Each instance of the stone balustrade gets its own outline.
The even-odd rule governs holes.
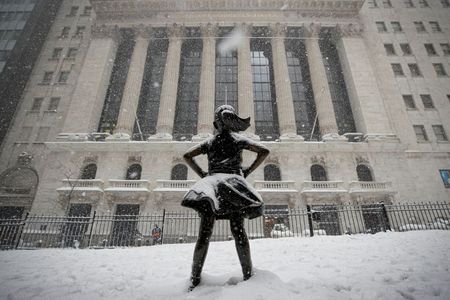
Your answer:
[[[76,191],[83,190],[95,190],[102,191],[103,189],[104,184],[103,180],[97,179],[66,179],[62,180],[63,184],[63,187],[62,187],[57,190],[78,190]]]
[[[263,191],[272,190],[277,192],[288,191],[296,191],[295,188],[295,181],[254,181],[254,188],[259,191]]]
[[[393,186],[391,182],[385,182],[363,181],[354,181],[349,183],[349,193],[354,194],[360,194],[377,193],[390,194],[394,194],[397,193],[393,190]]]
[[[156,181],[157,185],[155,191],[174,190],[186,190],[186,191],[190,189],[196,181],[194,180],[158,180]]]
[[[149,190],[149,181],[147,180],[109,180],[108,182],[108,186],[105,190],[135,190]]]

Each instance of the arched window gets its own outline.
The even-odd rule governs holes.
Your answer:
[[[171,175],[171,180],[187,180],[187,176],[188,170],[187,166],[183,164],[177,164],[172,168]]]
[[[142,168],[140,164],[131,164],[127,170],[126,176],[126,180],[140,180],[141,178],[141,176]]]
[[[316,164],[311,166],[311,180],[314,181],[327,181],[327,175],[325,170],[323,166]]]
[[[273,164],[269,164],[264,167],[264,180],[267,181],[281,181],[281,175],[279,167]]]
[[[81,179],[95,179],[97,170],[97,168],[96,164],[92,163],[93,164],[89,164],[84,167],[81,174]]]
[[[361,164],[357,166],[356,171],[357,171],[358,181],[373,181],[373,179],[371,171],[369,167],[365,165]]]

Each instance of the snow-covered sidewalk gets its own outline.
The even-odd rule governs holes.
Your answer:
[[[48,249],[32,251],[26,250],[0,252],[0,299],[203,299],[386,299],[450,299],[450,231],[421,231],[400,233],[379,233],[374,235],[324,236],[309,238],[295,238],[252,240],[251,244],[255,274],[249,281],[242,282],[239,264],[233,241],[211,243],[203,274],[203,283],[192,292],[186,292],[194,244],[163,245],[159,246],[121,249],[83,250],[57,250]]]

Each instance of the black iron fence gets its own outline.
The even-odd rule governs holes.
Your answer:
[[[50,248],[98,248],[140,246],[159,244],[189,243],[196,242],[200,220],[196,212],[174,212],[163,211],[149,215],[99,215],[94,212],[89,216],[47,216],[27,215],[20,219],[0,219],[0,248],[5,249]],[[425,204],[405,204],[389,205],[379,204],[357,205],[309,205],[304,209],[267,210],[264,216],[251,220],[245,220],[245,227],[249,239],[291,237],[305,237],[317,235],[332,235],[372,233],[383,231],[440,230],[450,230],[450,203],[427,203]],[[219,220],[215,223],[212,241],[221,241],[233,239],[227,220]],[[160,229],[160,236],[152,236],[152,231],[156,224]]]

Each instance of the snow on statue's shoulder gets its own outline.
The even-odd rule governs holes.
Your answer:
[[[251,143],[252,141],[251,139],[245,136],[235,132],[231,132],[230,134],[236,141],[240,142],[244,142]]]

